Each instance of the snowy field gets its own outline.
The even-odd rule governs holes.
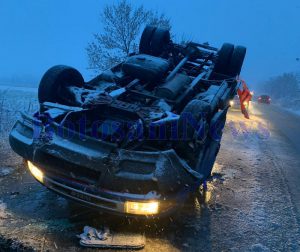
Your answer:
[[[0,85],[0,148],[4,149],[8,147],[8,135],[10,130],[15,122],[21,111],[27,111],[32,112],[38,108],[37,95],[37,88],[13,87]]]

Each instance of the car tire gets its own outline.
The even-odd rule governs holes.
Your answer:
[[[170,34],[169,30],[164,29],[160,28],[156,28],[152,37],[151,44],[151,55],[155,56],[159,56],[163,53],[170,41]]]
[[[210,138],[207,138],[207,140],[201,151],[203,152],[203,159],[198,163],[196,168],[195,170],[202,175],[203,175],[203,180],[207,180],[211,175],[214,164],[218,153],[220,149],[220,142],[215,141]]]
[[[228,66],[228,75],[232,77],[235,77],[239,75],[241,71],[243,63],[245,58],[246,52],[246,48],[242,46],[236,46],[232,54],[230,62]]]
[[[229,43],[224,43],[221,48],[217,53],[218,57],[214,68],[214,72],[225,75],[227,75],[228,71],[228,66],[230,63],[234,49],[234,45],[233,45]]]
[[[182,132],[182,129],[186,129],[187,140],[186,141],[179,139],[180,141],[177,148],[178,152],[185,158],[193,160],[192,166],[195,167],[196,171],[203,175],[203,180],[205,180],[210,176],[215,160],[220,148],[220,143],[222,136],[224,125],[225,127],[226,117],[220,116],[223,114],[216,114],[212,117],[209,104],[203,101],[199,100],[193,100],[189,103],[188,103],[182,112],[178,122],[178,130]],[[195,129],[187,124],[186,123],[186,119],[183,115],[189,113],[196,121],[200,121],[202,117],[204,121],[203,135],[198,136],[201,144],[195,149],[191,148],[189,144],[194,136]],[[210,126],[206,124],[209,120]],[[181,136],[180,134],[177,135]]]
[[[217,112],[213,117],[211,120],[210,125],[210,129],[208,137],[205,140],[205,142],[200,150],[196,167],[196,171],[203,175],[205,181],[211,174],[216,157],[220,149],[220,143],[222,138],[223,130],[225,125],[226,119],[226,114],[219,113]]]
[[[150,25],[146,26],[141,36],[139,47],[139,50],[140,54],[151,54],[151,41],[154,33],[157,27],[149,26]]]
[[[178,136],[180,137],[184,137],[182,136],[186,135],[187,140],[191,140],[193,136],[195,131],[194,127],[188,124],[187,123],[187,118],[189,117],[194,121],[198,123],[201,118],[201,117],[206,116],[210,112],[210,108],[209,104],[203,101],[194,99],[187,104],[183,110],[179,118],[178,123]],[[186,131],[186,134],[183,132]]]
[[[203,135],[198,136],[204,139],[206,136],[208,128],[204,117],[207,117],[210,112],[210,108],[209,104],[200,100],[192,100],[186,105],[181,114],[178,121],[177,127],[178,133],[177,131],[178,140],[175,149],[177,150],[178,154],[185,158],[194,160],[194,151],[190,144],[193,140],[195,132],[195,127],[187,122],[187,119],[191,118],[193,122],[197,123],[197,128],[202,117],[203,117],[204,121],[203,130]]]
[[[69,86],[82,87],[84,83],[84,80],[80,72],[75,69],[74,68],[62,65],[58,65],[49,69],[43,76],[40,82],[38,90],[38,99],[40,103],[47,102],[59,103],[67,105],[74,105],[75,101],[70,100],[62,99],[63,96],[66,97],[66,94],[63,89],[64,88]]]

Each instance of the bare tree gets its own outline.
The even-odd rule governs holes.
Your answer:
[[[89,68],[98,71],[105,69],[119,62],[132,52],[137,51],[138,47],[138,39],[143,27],[148,24],[171,29],[170,20],[163,14],[149,10],[146,10],[143,5],[135,7],[126,0],[122,0],[116,4],[107,5],[104,9],[101,15],[103,27],[103,32],[98,34],[94,34],[94,40],[88,44],[87,49],[86,47],[89,63]]]

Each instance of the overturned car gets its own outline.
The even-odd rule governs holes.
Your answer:
[[[219,148],[230,100],[235,96],[239,84],[237,77],[240,73],[247,48],[226,43],[219,49],[207,45],[191,42],[182,45],[173,43],[168,30],[147,26],[142,33],[138,53],[132,54],[125,60],[86,83],[78,71],[73,68],[61,65],[50,68],[41,79],[38,92],[40,109],[33,115],[23,113],[12,129],[9,140],[12,149],[26,160],[30,171],[37,180],[56,193],[84,204],[106,211],[132,216],[167,215],[181,205],[190,193],[196,191],[199,187],[210,175]]]

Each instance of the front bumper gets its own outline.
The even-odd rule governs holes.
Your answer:
[[[99,209],[108,212],[112,212],[129,216],[143,215],[146,216],[152,215],[153,216],[163,216],[173,211],[179,206],[174,202],[179,202],[188,195],[188,191],[181,191],[181,193],[171,198],[162,198],[154,192],[150,192],[145,195],[115,192],[98,188],[92,187],[70,179],[50,177],[49,175],[39,169],[29,161],[28,163],[29,169],[35,179],[49,189],[64,197],[75,201],[84,205]],[[134,204],[144,205],[144,209],[129,209],[130,204]],[[149,210],[149,206],[147,207],[148,204],[152,209]],[[153,204],[157,208],[153,209]]]
[[[35,132],[43,132],[41,122],[26,114],[22,114],[22,118],[16,122],[10,134],[9,139],[12,149],[25,159],[31,161],[43,170],[43,184],[50,189],[61,195],[89,206],[116,213],[131,215],[126,212],[126,202],[159,202],[159,216],[170,212],[192,191],[201,183],[202,176],[193,170],[182,160],[178,157],[174,150],[158,151],[154,152],[132,151],[117,148],[116,145],[91,138],[87,138],[83,141],[75,133],[71,139],[66,139],[56,134],[52,134],[51,139],[34,139]],[[52,124],[53,132],[58,125]]]

